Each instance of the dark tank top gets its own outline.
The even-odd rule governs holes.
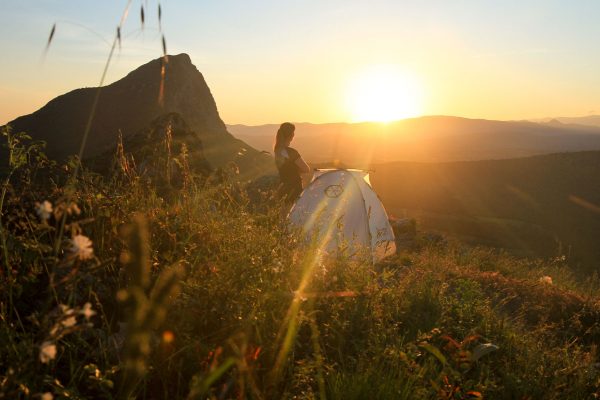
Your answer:
[[[296,161],[300,156],[296,150],[290,147],[286,147],[275,150],[275,160],[279,175],[281,184],[280,187],[280,193],[287,201],[294,201],[298,195],[302,192],[302,181]]]

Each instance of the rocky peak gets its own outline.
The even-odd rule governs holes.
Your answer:
[[[139,67],[120,80],[101,88],[99,100],[84,154],[84,158],[95,156],[114,146],[119,132],[126,138],[137,133],[159,116],[168,113],[178,113],[201,138],[210,137],[211,145],[227,148],[235,140],[227,131],[223,122],[220,118],[214,99],[202,75],[191,62],[190,58],[186,53],[167,57],[167,62],[161,57]],[[85,88],[71,91],[52,100],[45,106],[33,113],[19,118],[9,123],[15,131],[24,131],[30,134],[34,139],[46,141],[48,154],[53,158],[63,159],[70,155],[77,154],[92,107],[97,88]],[[217,158],[227,158],[228,153],[236,154],[232,149],[222,154],[217,154]],[[162,105],[158,99],[163,84],[163,94]],[[165,69],[164,82],[161,71],[164,63]]]

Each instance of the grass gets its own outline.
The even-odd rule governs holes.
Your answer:
[[[76,181],[68,178],[77,161],[61,167],[44,158],[40,146],[32,146],[23,135],[11,135],[14,158],[5,175],[1,208],[3,259],[0,298],[0,393],[6,398],[37,398],[48,392],[57,397],[90,398],[312,398],[352,399],[393,398],[592,398],[600,393],[600,369],[596,345],[600,339],[600,308],[597,276],[584,280],[572,272],[564,259],[537,260],[521,259],[491,249],[467,247],[450,241],[420,241],[416,247],[376,266],[342,257],[324,260],[316,256],[318,244],[301,245],[280,219],[280,212],[270,192],[260,192],[261,200],[252,201],[234,175],[219,173],[219,180],[192,175],[184,187],[156,190],[153,184],[135,175],[135,170],[116,168],[110,176],[100,176],[82,168]],[[76,234],[91,238],[94,257],[82,259],[72,243]],[[51,201],[54,210],[46,221],[35,214],[36,202]],[[40,350],[49,344],[56,346],[56,355],[43,363]],[[554,284],[540,283],[541,276],[551,276]],[[96,314],[85,316],[86,302]]]

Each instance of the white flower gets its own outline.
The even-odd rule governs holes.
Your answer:
[[[49,219],[52,213],[53,209],[52,205],[49,201],[45,200],[45,201],[40,204],[41,203],[36,203],[36,212],[39,217],[42,221],[45,221]]]
[[[80,313],[82,315],[88,320],[97,313],[93,310],[90,302],[86,302],[88,303],[85,303]]]
[[[93,253],[92,241],[87,237],[83,235],[76,235],[71,241],[72,246],[70,250],[75,255],[81,260],[92,259]]]
[[[41,400],[52,400],[54,399],[53,394],[49,392],[46,392],[41,395]]]
[[[56,357],[56,345],[49,341],[46,341],[41,344],[40,349],[39,357],[41,362],[44,363],[48,363]]]
[[[552,278],[549,276],[544,276],[540,278],[539,281],[543,283],[552,285],[553,283]]]

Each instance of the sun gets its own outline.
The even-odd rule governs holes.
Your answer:
[[[422,91],[417,79],[397,66],[393,65],[376,65],[362,71],[352,78],[350,83],[347,97],[350,114],[354,121],[366,121],[389,122],[395,120],[417,116],[422,113]]]

